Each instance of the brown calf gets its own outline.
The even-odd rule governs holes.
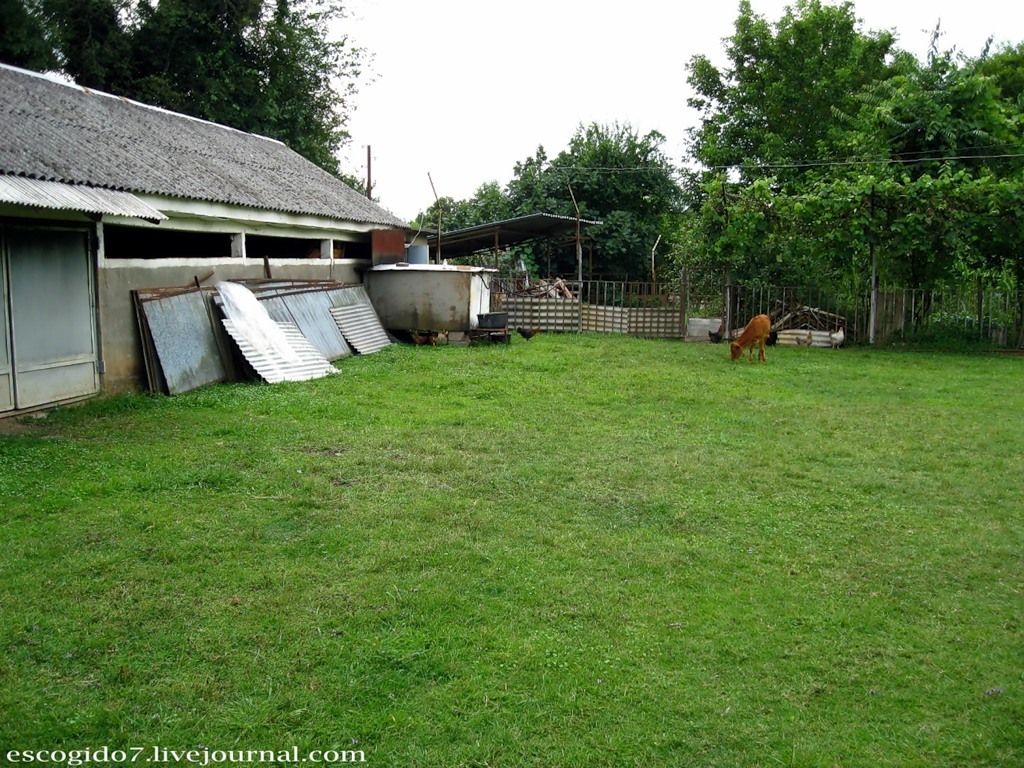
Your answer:
[[[758,360],[766,362],[765,343],[770,333],[771,323],[769,316],[765,314],[761,314],[754,317],[750,320],[741,335],[730,344],[731,357],[734,361],[741,357],[745,349],[750,348],[749,362],[753,362],[753,353],[755,344],[759,346]]]

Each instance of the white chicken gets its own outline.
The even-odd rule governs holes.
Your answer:
[[[837,331],[829,333],[829,337],[832,348],[835,349],[839,348],[845,341],[844,327],[840,327]]]

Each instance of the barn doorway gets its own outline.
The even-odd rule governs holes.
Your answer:
[[[95,287],[88,230],[0,225],[0,397],[0,410],[28,409],[95,394],[99,391],[98,352],[95,313]]]

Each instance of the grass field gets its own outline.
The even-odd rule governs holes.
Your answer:
[[[726,347],[614,337],[542,335],[506,346],[399,348],[340,362],[338,376],[301,384],[215,386],[174,398],[122,397],[58,411],[22,434],[0,436],[0,643],[0,746],[3,750],[141,748],[230,750],[338,750],[337,759],[379,766],[1024,766],[1024,358],[862,350],[770,349],[768,365],[729,362]]]

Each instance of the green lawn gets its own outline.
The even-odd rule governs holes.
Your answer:
[[[0,763],[8,750],[146,748],[230,750],[341,750],[340,758],[378,766],[1024,766],[1024,359],[996,355],[773,348],[766,365],[729,362],[727,347],[615,337],[542,335],[506,346],[402,347],[339,362],[339,375],[303,384],[216,386],[174,398],[124,397],[59,411],[25,433],[0,437],[0,643]]]

